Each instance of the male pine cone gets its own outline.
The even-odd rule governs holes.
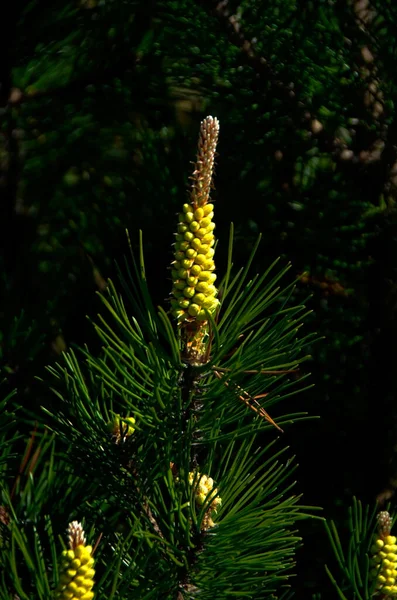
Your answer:
[[[171,305],[173,314],[179,323],[197,321],[202,322],[207,320],[207,310],[210,314],[214,314],[219,304],[217,297],[217,290],[214,284],[216,279],[213,247],[215,243],[213,216],[213,204],[208,203],[210,192],[213,172],[215,152],[219,130],[219,123],[217,119],[210,116],[201,122],[197,159],[192,179],[193,181],[189,203],[183,205],[183,211],[179,216],[178,230],[176,236],[174,260],[171,271],[173,283]]]
[[[377,520],[378,522],[378,531],[375,537],[371,550],[372,555],[370,563],[371,567],[370,573],[370,577],[374,585],[376,593],[382,595],[382,597],[397,597],[397,587],[396,583],[397,577],[397,552],[396,537],[390,535],[391,521],[390,515],[387,511],[383,511],[378,514]]]
[[[94,561],[92,554],[92,546],[86,545],[84,533],[80,523],[75,521],[69,524],[68,533],[70,549],[62,551],[62,558],[59,571],[60,573],[59,582],[54,594],[54,598],[58,600],[91,600],[95,597],[92,589],[94,582],[93,578],[95,574],[95,570],[93,569]]]

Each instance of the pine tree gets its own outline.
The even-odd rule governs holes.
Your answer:
[[[11,436],[2,447],[3,469],[1,520],[1,598],[40,599],[171,598],[288,597],[299,537],[295,528],[309,513],[292,490],[293,462],[276,438],[280,430],[303,416],[272,413],[279,401],[301,390],[304,377],[298,369],[311,338],[297,335],[306,307],[289,304],[294,283],[283,289],[278,285],[289,266],[277,272],[272,264],[264,275],[249,277],[252,256],[238,273],[233,273],[231,236],[227,271],[217,287],[215,273],[214,207],[210,194],[219,121],[208,116],[202,123],[189,201],[179,215],[171,274],[172,300],[165,306],[156,307],[151,301],[142,252],[138,261],[120,268],[121,293],[111,281],[101,298],[107,311],[93,323],[103,346],[98,357],[87,349],[66,352],[57,366],[49,368],[53,390],[60,400],[55,412],[43,407],[19,469],[9,450],[17,443]]]

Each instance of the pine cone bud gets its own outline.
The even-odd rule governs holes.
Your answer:
[[[375,590],[385,596],[397,596],[397,587],[396,583],[397,575],[397,552],[396,537],[390,535],[391,519],[388,512],[382,511],[378,516],[378,532],[375,536],[374,542],[371,548],[372,556],[370,562],[371,569],[370,572],[370,578],[375,584]]]
[[[198,472],[190,472],[188,479],[190,486],[195,485],[195,489],[194,491],[196,504],[199,508],[205,503],[207,496],[210,500],[210,503],[206,512],[202,525],[202,529],[206,530],[214,526],[215,524],[212,518],[213,513],[216,513],[218,508],[222,502],[221,498],[217,495],[219,491],[214,486],[214,482],[212,478],[201,474]]]
[[[116,444],[118,444],[122,441],[124,441],[132,435],[135,430],[134,426],[136,422],[135,417],[122,417],[118,414],[115,413],[112,420],[109,422],[108,427],[115,439]]]
[[[84,532],[80,523],[75,521],[69,524],[68,532],[69,550],[62,551],[62,558],[59,571],[60,575],[58,585],[54,593],[54,598],[62,600],[92,600],[94,596],[93,588],[95,571],[93,567],[94,561],[92,554],[92,546],[86,545]]]
[[[175,247],[174,260],[171,271],[173,283],[171,305],[173,316],[178,320],[178,324],[185,322],[204,322],[208,319],[206,311],[212,314],[216,311],[220,301],[216,298],[217,292],[214,283],[216,279],[213,247],[215,243],[213,216],[213,204],[208,203],[212,179],[215,152],[219,130],[219,123],[217,119],[212,117],[206,117],[201,124],[198,148],[198,154],[192,179],[191,202],[183,205],[183,211],[179,215]]]

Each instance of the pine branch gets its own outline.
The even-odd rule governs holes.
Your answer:
[[[232,15],[229,6],[229,0],[199,0],[216,18],[226,33],[230,42],[241,50],[241,60],[246,64],[251,67],[263,82],[271,85],[271,92],[283,105],[286,114],[290,115],[294,122],[299,124],[317,138],[318,146],[322,151],[332,151],[336,160],[342,159],[343,146],[338,139],[328,134],[324,129],[321,123],[313,112],[302,100],[297,82],[285,82],[280,79],[276,70],[267,57],[261,55],[257,52],[254,39],[250,39],[242,28],[237,15]]]

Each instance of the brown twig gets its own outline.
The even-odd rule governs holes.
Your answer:
[[[283,431],[275,422],[270,416],[264,408],[257,402],[257,398],[263,398],[269,394],[263,394],[253,397],[250,396],[242,387],[237,384],[234,384],[239,393],[238,398],[243,402],[252,410],[264,418],[281,432],[283,433]],[[214,373],[217,378],[223,382],[226,387],[230,388],[229,382],[224,380],[222,376],[218,371],[214,370]]]
[[[12,499],[15,493],[17,486],[30,458],[37,431],[37,423],[36,423],[33,431],[29,440],[25,454],[21,462],[19,469],[18,474],[16,478],[11,492],[10,497]],[[33,467],[29,469],[29,474],[32,469],[37,462],[40,452],[40,448],[38,448],[35,453],[32,459]]]
[[[96,541],[92,551],[92,554],[93,556],[103,536],[103,533],[101,532],[98,537]]]

